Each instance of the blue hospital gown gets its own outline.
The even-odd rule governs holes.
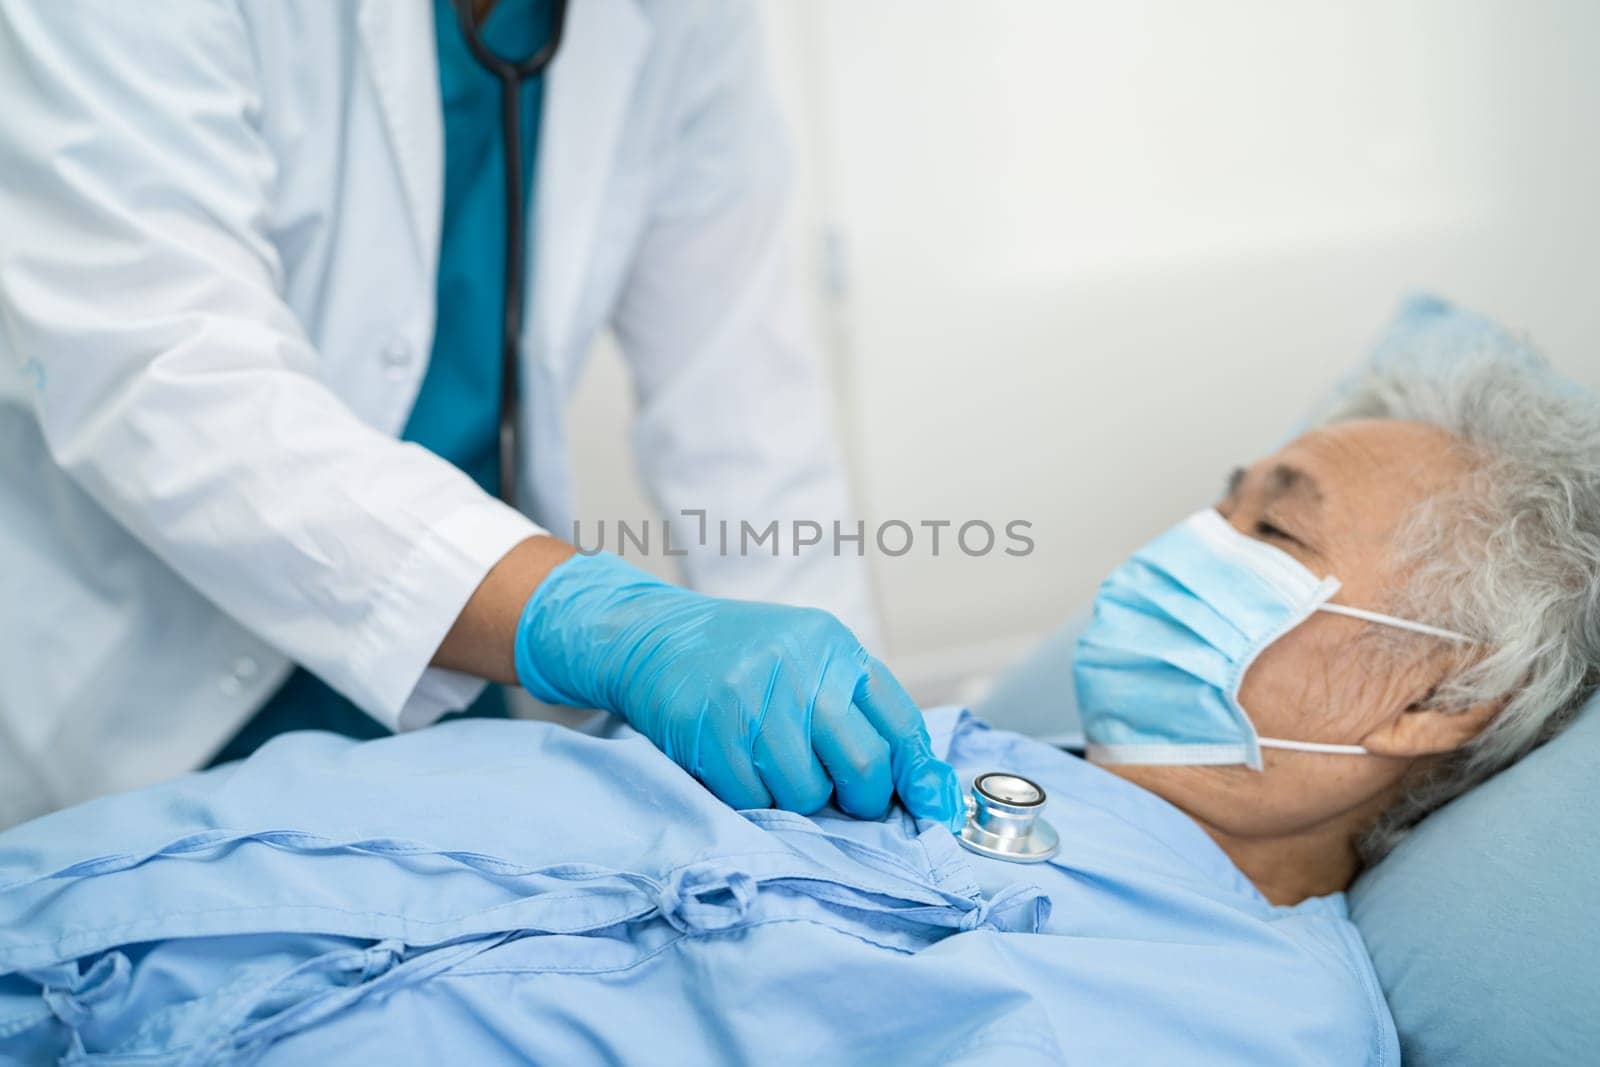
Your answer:
[[[928,714],[936,746],[965,774],[1004,768],[1042,783],[1064,847],[1053,863],[1026,867],[974,856],[940,826],[917,826],[899,809],[880,822],[726,808],[637,734],[599,739],[545,724],[476,719],[364,744],[320,732],[281,736],[247,761],[53,814],[0,835],[0,1062],[307,1063],[1118,1063],[1397,1064],[1397,1038],[1364,949],[1340,895],[1271,907],[1195,824],[1156,796],[1071,756],[947,709]]]

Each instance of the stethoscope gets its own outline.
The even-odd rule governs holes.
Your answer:
[[[975,777],[966,803],[967,817],[958,839],[962,846],[974,852],[993,858],[1022,863],[1042,862],[1054,856],[1060,846],[1056,830],[1042,817],[1047,797],[1044,790],[1029,778],[1004,772],[988,772]]]
[[[473,12],[474,0],[453,0],[461,30],[474,59],[500,82],[506,213],[506,239],[501,341],[502,368],[498,443],[499,453],[499,496],[508,503],[513,503],[516,483],[515,468],[520,446],[519,407],[520,394],[518,349],[524,310],[525,246],[524,226],[526,213],[522,153],[522,123],[520,89],[524,82],[541,74],[553,59],[560,44],[567,6],[566,0],[552,0],[554,7],[550,35],[542,47],[532,55],[514,62],[498,55],[483,41],[480,24]]]

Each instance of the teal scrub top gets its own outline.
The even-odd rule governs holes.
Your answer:
[[[489,493],[497,492],[499,473],[498,436],[501,373],[500,332],[505,264],[504,152],[499,81],[472,56],[450,0],[434,0],[434,10],[445,146],[445,185],[439,265],[436,286],[436,326],[429,364],[403,435],[455,464]],[[217,754],[214,763],[244,757],[275,735],[294,729],[325,729],[365,740],[391,732],[306,670],[297,668],[263,708]],[[549,37],[553,16],[551,0],[497,0],[481,30],[485,42],[500,55],[515,59],[535,53]],[[526,80],[521,87],[523,171],[530,219],[543,85],[543,75]],[[463,715],[504,717],[506,712],[504,692],[492,684]]]

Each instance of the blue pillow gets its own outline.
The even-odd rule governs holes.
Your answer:
[[[1391,854],[1356,881],[1349,894],[1351,913],[1367,942],[1401,1037],[1404,1062],[1414,1065],[1600,1063],[1600,926],[1595,916],[1600,870],[1600,827],[1596,821],[1596,773],[1600,766],[1600,700],[1598,696],[1563,733],[1498,776],[1429,816]]]

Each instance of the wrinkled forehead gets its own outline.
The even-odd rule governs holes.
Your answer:
[[[1304,520],[1366,538],[1385,538],[1416,504],[1454,488],[1471,467],[1471,453],[1462,440],[1444,429],[1424,423],[1389,419],[1364,419],[1330,424],[1307,432],[1257,463],[1249,476],[1268,503],[1295,510]]]

